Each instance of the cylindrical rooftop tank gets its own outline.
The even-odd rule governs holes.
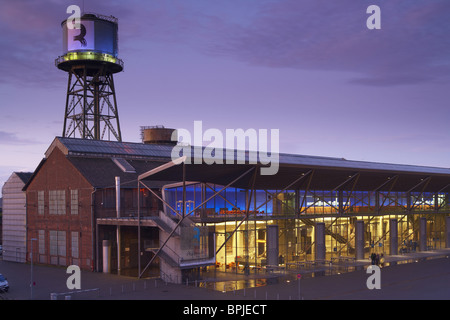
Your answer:
[[[89,13],[81,16],[79,28],[69,28],[67,19],[61,23],[63,31],[63,55],[56,59],[55,63],[58,68],[67,71],[74,65],[82,63],[93,65],[105,65],[111,73],[115,73],[123,70],[123,62],[118,57],[118,21],[116,17]]]
[[[177,138],[177,132],[175,129],[165,128],[161,126],[154,126],[150,127],[141,127],[141,132],[142,140],[144,144],[161,144],[176,145],[178,140],[172,140],[172,135],[174,135],[174,138]]]

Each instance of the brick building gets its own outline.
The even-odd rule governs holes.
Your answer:
[[[136,270],[136,256],[137,240],[134,220],[137,213],[137,174],[150,170],[164,162],[155,155],[171,149],[163,146],[152,146],[136,143],[127,143],[66,138],[55,138],[45,154],[45,156],[24,188],[27,198],[27,234],[28,262],[32,240],[34,249],[34,262],[45,264],[66,266],[75,264],[86,270],[102,271],[102,240],[110,240],[112,245],[111,256],[112,271],[119,269],[117,257],[120,256],[120,265],[123,270]],[[147,191],[141,190],[140,204],[141,216],[146,217],[157,216],[160,205],[155,197]],[[158,241],[158,230],[154,223],[142,228],[141,240],[144,246],[155,246]],[[117,213],[116,198],[116,176],[120,179],[120,209]],[[117,232],[119,228],[121,240],[121,251],[117,250]],[[144,254],[143,264],[153,254],[148,250]],[[160,193],[160,186],[154,185],[155,191]]]
[[[26,256],[26,194],[22,189],[31,177],[33,173],[27,172],[13,172],[3,186],[2,190],[3,202],[3,222],[0,226],[2,230],[0,234],[2,238],[2,242],[3,249],[2,258],[4,261],[25,262]]]

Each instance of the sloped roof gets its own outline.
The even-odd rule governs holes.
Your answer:
[[[58,145],[65,155],[71,155],[105,157],[121,156],[127,158],[142,158],[164,160],[171,160],[173,146],[167,145],[145,144],[141,143],[109,141],[73,138],[65,138],[57,137],[46,153],[47,157],[55,145]],[[446,168],[422,166],[398,164],[361,161],[348,160],[343,158],[303,155],[279,153],[279,165],[286,166],[318,167],[340,169],[351,169],[375,171],[432,174],[450,175],[450,168]],[[245,152],[246,160],[249,158],[249,152]],[[236,160],[236,151],[233,152]],[[223,152],[225,158],[226,151]]]
[[[25,184],[29,181],[33,174],[33,172],[14,172],[22,181]]]
[[[426,191],[438,191],[450,189],[450,168],[444,168],[348,160],[339,158],[289,154],[279,154],[279,169],[277,174],[271,176],[257,175],[257,188],[278,189],[284,188],[303,174],[314,171],[314,178],[310,182],[310,188],[318,190],[332,190],[354,175],[358,175],[358,190],[373,190],[388,182],[392,178],[398,178],[393,189],[388,183],[384,188],[390,188],[394,191],[407,191],[416,186],[422,186],[422,181],[426,181]],[[77,169],[81,172],[92,185],[98,187],[114,186],[114,176],[120,176],[123,184],[130,184],[130,188],[136,183],[139,176],[154,169],[163,164],[171,162],[173,146],[126,142],[106,141],[56,137],[46,153],[46,157],[56,148],[60,149]],[[187,164],[186,179],[192,181],[196,181],[225,184],[255,165],[247,162],[251,153],[245,152],[246,164],[225,165],[215,164]],[[182,181],[182,175],[181,166],[176,166],[149,176],[146,180],[156,185],[160,185],[172,181]],[[111,160],[118,157],[125,159],[136,169],[135,173],[124,172]],[[251,175],[241,180],[236,186],[247,187],[250,183]],[[307,179],[303,179],[291,188],[303,188]],[[235,149],[231,153],[231,160],[237,159],[237,153]],[[229,159],[229,155],[224,151],[224,159]],[[195,154],[192,149],[192,160]]]
[[[98,188],[111,188],[115,187],[115,176],[120,177],[122,187],[137,188],[137,176],[156,167],[167,161],[167,158],[161,159],[155,156],[146,155],[138,152],[132,152],[129,145],[139,145],[136,143],[113,143],[109,141],[101,141],[70,138],[64,138],[56,137],[45,153],[45,157],[41,162],[22,190],[26,190],[28,186],[41,168],[46,162],[46,160],[55,149],[59,150],[65,155],[67,160],[80,172],[93,187]],[[124,172],[120,166],[113,161],[113,159],[124,158],[125,155],[128,163],[136,170],[133,172]],[[154,181],[148,185],[153,188],[160,188],[165,184],[173,181]]]
[[[170,159],[171,155],[172,146],[164,145],[148,144],[129,142],[122,142],[86,139],[74,138],[68,138],[56,137],[45,154],[47,158],[56,146],[66,155],[73,156],[111,157],[140,158],[163,159]]]
[[[136,188],[138,175],[144,172],[152,169],[162,164],[164,162],[158,161],[134,160],[127,160],[136,171],[133,173],[125,172],[113,162],[111,158],[107,157],[103,158],[97,157],[68,156],[67,158],[88,181],[93,187],[100,188],[111,188],[115,186],[115,176],[120,177],[121,188],[122,187]],[[168,182],[162,181],[156,181],[150,185],[155,188],[160,188]]]

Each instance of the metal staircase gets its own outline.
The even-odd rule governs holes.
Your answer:
[[[155,256],[149,261],[149,265],[157,255],[160,259],[161,273],[175,282],[180,282],[182,277],[181,270],[207,266],[215,264],[215,247],[210,250],[209,245],[214,242],[209,238],[215,235],[207,233],[206,235],[200,233],[201,228],[208,228],[195,225],[189,217],[182,218],[180,215],[170,216],[160,210],[159,217],[152,217],[153,221],[160,231],[159,240],[160,244],[159,248],[151,249]],[[198,243],[204,245],[200,249],[190,245]]]
[[[347,239],[338,233],[334,233],[328,228],[326,228],[325,231],[326,235],[328,235],[330,236],[340,243],[344,244],[347,243]],[[311,226],[315,226],[315,224],[311,219],[301,218],[303,219],[299,219],[306,225]]]

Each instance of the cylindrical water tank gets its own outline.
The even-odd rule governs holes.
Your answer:
[[[117,19],[113,17],[109,17],[92,14],[85,14],[81,17],[80,22],[79,29],[74,28],[74,23],[72,26],[68,25],[68,21],[64,20],[61,25],[63,29],[63,54],[70,52],[90,51],[100,53],[108,54],[117,57],[118,55],[118,26]]]
[[[118,22],[116,17],[88,13],[90,14],[83,14],[79,20],[79,25],[74,24],[78,21],[74,19],[70,19],[65,20],[61,23],[63,32],[63,55],[56,59],[55,63],[58,68],[67,71],[75,64],[79,64],[81,62],[93,65],[95,64],[99,65],[103,64],[108,66],[113,73],[123,71],[123,62],[118,57]]]
[[[153,127],[141,127],[142,133],[142,140],[144,144],[160,144],[177,145],[177,131],[174,129],[155,126]],[[171,138],[174,137],[174,140]]]

